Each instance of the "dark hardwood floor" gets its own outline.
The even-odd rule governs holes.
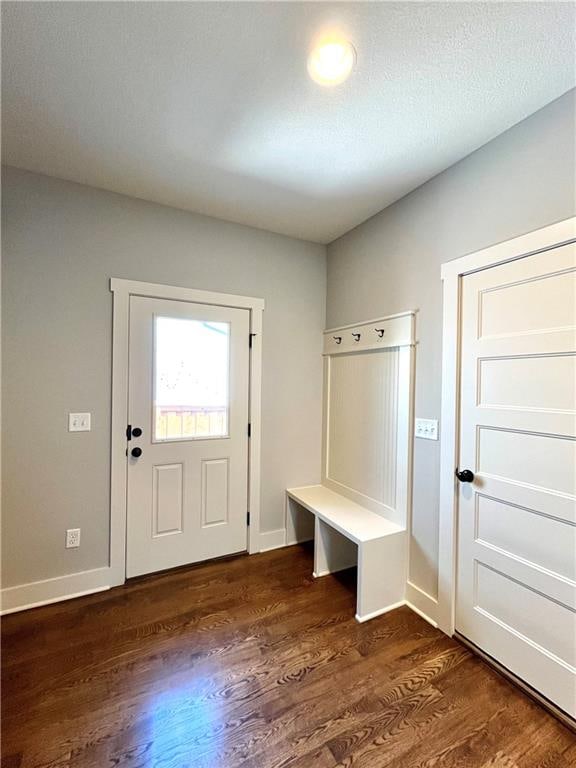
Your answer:
[[[354,574],[350,572],[313,581],[310,551],[295,547],[265,554],[217,562],[142,579],[111,591],[6,617],[3,622],[3,768],[236,768],[329,768],[338,767],[441,768],[565,768],[576,765],[576,736],[458,643],[442,635],[406,607],[359,626],[354,620]]]

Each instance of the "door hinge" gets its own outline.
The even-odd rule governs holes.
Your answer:
[[[247,522],[247,526],[250,526],[250,511],[247,511],[247,519],[246,517]]]
[[[248,423],[247,433],[249,438],[251,437],[251,423]]]
[[[253,345],[253,337],[257,336],[256,335],[255,333],[250,333],[249,336],[249,348],[251,349]]]

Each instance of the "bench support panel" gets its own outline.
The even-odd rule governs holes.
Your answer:
[[[357,611],[356,616],[357,621],[363,622],[387,612],[404,604],[407,573],[406,568],[407,559],[406,554],[407,541],[405,531],[380,539],[363,543],[358,549]]]
[[[356,566],[358,559],[358,547],[333,528],[315,516],[314,574],[315,578]]]
[[[316,578],[357,566],[357,592],[356,621],[363,622],[404,605],[407,577],[408,549],[408,533],[397,526],[360,507],[344,497],[339,496],[328,490],[328,497],[315,493],[302,493],[301,497],[291,498],[290,493],[315,491],[315,487],[292,490],[287,493],[286,510],[287,545],[314,538],[314,577]]]
[[[315,533],[315,516],[293,499],[287,493],[286,498],[286,544],[291,545],[313,540]]]

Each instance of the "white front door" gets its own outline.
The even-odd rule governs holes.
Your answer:
[[[249,310],[134,296],[130,300],[129,351],[127,569],[129,577],[247,550],[249,350]]]
[[[460,470],[470,470],[474,477],[463,475],[459,484],[459,514],[456,630],[571,716],[576,717],[576,250],[573,243],[462,277]]]

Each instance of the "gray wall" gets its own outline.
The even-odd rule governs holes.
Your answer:
[[[315,482],[319,479],[321,396],[321,332],[324,326],[325,254],[324,247],[9,168],[4,177],[3,280],[3,583],[5,587],[106,565],[109,536],[109,442],[111,323],[110,276],[265,297],[263,429],[263,530],[281,528],[284,487]],[[418,331],[416,413],[423,417],[440,417],[441,317],[440,263],[576,214],[574,139],[575,92],[569,93],[329,246],[327,326],[333,326],[412,308],[419,308]],[[417,440],[415,450],[414,512],[411,566],[411,581],[435,596],[437,573],[439,443]],[[67,433],[67,412],[79,410],[93,413],[93,431],[76,434]],[[64,529],[81,526],[83,543],[79,550],[64,549]]]
[[[321,337],[325,316],[325,247],[38,175],[7,168],[4,179],[3,278],[3,587],[7,587],[106,565],[108,561],[109,529],[109,468],[111,373],[111,276],[263,297],[268,303],[264,314],[262,478],[263,530],[283,527],[283,492],[286,487],[319,482],[321,415]],[[67,433],[68,411],[92,411],[94,427],[90,433]],[[65,528],[82,527],[82,544],[78,550],[64,549]]]
[[[575,91],[571,91],[329,246],[328,271],[327,325],[331,327],[412,308],[419,309],[416,390],[416,416],[439,419],[441,396],[441,263],[555,222],[576,215],[575,166]],[[415,440],[414,505],[410,580],[433,596],[437,594],[439,442]]]

